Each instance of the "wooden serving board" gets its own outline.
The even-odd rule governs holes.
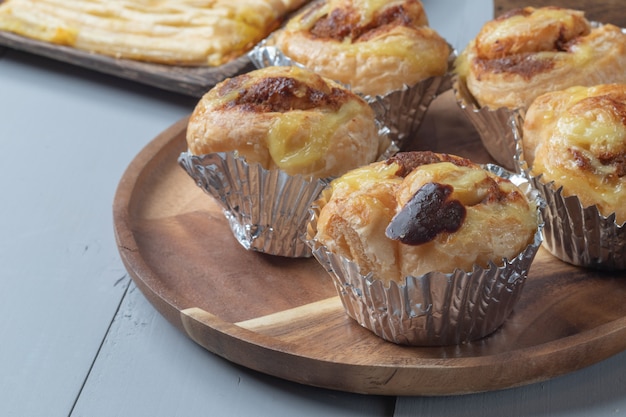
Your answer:
[[[177,164],[177,157],[185,148],[186,118],[169,128],[147,145],[131,163],[120,182],[114,201],[114,227],[121,257],[136,284],[159,312],[186,335],[208,350],[237,364],[298,383],[352,392],[387,395],[441,395],[471,393],[513,387],[540,381],[585,367],[626,349],[626,276],[622,273],[604,274],[566,265],[541,248],[532,267],[523,295],[513,314],[496,333],[478,342],[442,348],[403,347],[383,341],[346,316],[329,277],[313,258],[295,260],[248,252],[236,242],[219,208],[208,195],[204,194]],[[433,102],[413,148],[455,153],[483,163],[490,160],[476,133],[464,118],[448,92]]]

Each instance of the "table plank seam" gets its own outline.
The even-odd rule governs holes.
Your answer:
[[[123,292],[113,314],[105,332],[93,358],[72,405],[69,412],[68,417],[71,417],[85,387],[90,377],[95,364],[111,331],[113,324],[121,309],[121,307],[129,291],[132,280],[128,274],[123,274],[125,275],[115,282],[115,286],[119,285],[121,281],[126,280],[125,287]]]

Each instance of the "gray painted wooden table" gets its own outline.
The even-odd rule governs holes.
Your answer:
[[[453,397],[382,397],[345,393],[295,384],[234,365],[204,350],[171,326],[148,302],[133,283],[120,260],[113,234],[111,205],[118,182],[129,162],[152,138],[193,109],[196,99],[164,91],[9,49],[0,50],[0,188],[2,192],[0,214],[0,415],[17,417],[96,416],[393,416],[425,415],[438,416],[609,416],[626,415],[626,352],[593,366],[549,381],[515,389]],[[450,3],[425,0],[433,26],[445,21],[450,41],[459,47],[491,13],[491,2],[458,2],[455,13],[475,18],[452,22]]]

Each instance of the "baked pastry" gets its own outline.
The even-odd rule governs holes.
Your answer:
[[[284,29],[276,32],[275,45],[289,58],[327,77],[350,86],[353,91],[365,95],[383,95],[407,85],[411,86],[430,77],[443,76],[448,71],[448,60],[451,50],[447,42],[433,29],[428,26],[428,20],[420,0],[396,0],[392,1],[370,0],[324,0],[316,3],[289,20]]]
[[[269,67],[253,71],[221,82],[202,97],[190,117],[186,136],[189,152],[198,155],[219,152],[235,151],[249,163],[259,163],[266,169],[280,169],[291,175],[300,174],[319,178],[337,176],[348,170],[374,161],[387,145],[378,133],[378,128],[373,111],[363,99],[342,86],[308,70],[294,67]]]
[[[563,196],[576,195],[584,206],[597,205],[600,212],[605,216],[616,213],[616,220],[619,224],[626,222],[626,113],[626,84],[610,84],[591,87],[574,87],[561,91],[548,93],[537,98],[526,113],[524,124],[524,138],[523,142],[524,156],[531,169],[532,175],[542,175],[544,181],[555,181],[556,186],[563,186]]]
[[[626,203],[626,98],[626,84],[604,84],[591,87],[578,86],[541,95],[529,107],[523,123],[521,147],[523,151],[522,162],[548,203],[546,209],[546,246],[558,257],[573,264],[608,269],[626,269]]]
[[[397,154],[389,159],[352,170],[332,182],[314,207],[317,214],[307,235],[315,257],[329,270],[349,316],[384,339],[398,343],[416,345],[437,345],[461,343],[487,335],[501,325],[511,311],[520,293],[529,268],[540,243],[540,226],[539,204],[529,187],[514,185],[511,174],[495,166],[485,168],[458,156],[428,152],[408,152]]]
[[[455,156],[425,152],[400,153],[384,162],[379,162],[354,170],[332,182],[329,200],[321,210],[317,225],[316,239],[331,251],[353,260],[359,265],[364,273],[370,272],[383,281],[400,281],[408,275],[418,276],[433,271],[448,273],[458,269],[469,271],[475,264],[486,268],[489,262],[502,263],[502,258],[513,259],[530,244],[537,229],[536,209],[513,183],[498,177],[466,159]]]
[[[251,0],[198,2],[193,0],[13,0],[5,0],[0,6],[0,30],[10,31],[26,37],[110,56],[171,65],[200,66],[218,66],[230,61],[246,52],[278,26],[285,15],[301,6],[307,0]]]
[[[515,169],[515,147],[509,123],[511,117],[523,112],[537,96],[546,92],[562,90],[571,86],[626,82],[626,33],[615,25],[590,23],[582,11],[553,7],[534,8],[526,7],[511,11],[485,24],[477,35],[458,56],[455,65],[456,78],[454,83],[458,103],[479,133],[484,146],[497,163],[509,169]]]
[[[534,8],[527,7],[511,11],[485,24],[477,35],[457,58],[457,72],[467,85],[468,90],[479,105],[495,109],[500,107],[515,108],[526,108],[539,95],[546,92],[560,90],[577,85],[592,85],[615,82],[626,82],[626,34],[619,28],[610,24],[594,26],[585,18],[582,11],[553,7]]]
[[[375,161],[388,144],[385,134],[379,134],[373,111],[363,99],[342,86],[308,70],[293,66],[263,68],[222,81],[202,97],[190,117],[186,134],[188,151],[181,154],[178,161],[200,187],[221,204],[234,236],[247,249],[274,255],[293,257],[311,257],[311,251],[303,239],[309,218],[309,207],[327,183],[327,178],[340,175],[348,170]]]
[[[429,27],[424,8],[419,0],[320,0],[310,4],[289,20],[285,26],[257,45],[248,55],[258,68],[270,65],[299,65],[346,85],[353,91],[365,98],[375,110],[378,118],[389,131],[388,135],[398,150],[406,149],[415,136],[430,104],[437,95],[450,88],[451,68],[455,53],[445,40],[433,29]]]

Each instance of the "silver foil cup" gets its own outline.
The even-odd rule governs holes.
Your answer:
[[[286,257],[311,257],[311,251],[304,239],[309,219],[308,208],[317,198],[328,182],[321,179],[310,179],[301,175],[291,176],[280,170],[267,170],[257,163],[248,163],[233,152],[223,152],[197,156],[187,152],[182,152],[178,159],[179,164],[195,181],[197,185],[219,203],[237,241],[246,249]]]
[[[319,200],[311,207],[311,220],[307,233],[307,242],[311,247],[314,256],[330,274],[348,316],[383,339],[397,344],[417,346],[434,346],[457,345],[485,337],[497,330],[512,312],[521,295],[532,262],[542,241],[541,232],[542,225],[540,208],[543,203],[538,194],[522,176],[516,176],[493,164],[485,167],[503,177],[513,179],[536,205],[539,224],[532,243],[527,246],[525,250],[512,260],[503,259],[501,266],[491,262],[486,269],[475,265],[471,271],[456,270],[451,273],[431,272],[421,276],[407,276],[400,282],[391,282],[387,285],[371,273],[362,275],[356,263],[344,257],[331,252],[315,238],[318,215],[325,202]]]
[[[412,140],[414,140],[428,108],[435,98],[452,87],[452,70],[456,56],[456,51],[451,48],[451,53],[448,59],[448,72],[442,76],[428,78],[412,86],[405,85],[402,89],[394,91],[382,96],[369,96],[361,95],[370,105],[375,112],[377,118],[389,131],[389,137],[399,150],[406,149]],[[282,53],[280,49],[271,44],[272,36],[256,45],[247,55],[255,67],[260,68],[271,66],[286,66],[293,65],[305,68],[302,64],[296,62]],[[349,85],[343,84],[346,88],[350,89]]]
[[[513,119],[513,130],[516,148],[516,161],[522,174],[528,178],[533,185],[541,194],[546,203],[542,213],[546,223],[543,232],[543,246],[557,258],[572,265],[610,271],[626,269],[626,223],[617,224],[615,213],[605,216],[601,214],[596,205],[584,207],[577,196],[563,196],[563,187],[557,186],[554,181],[543,181],[541,175],[533,176],[523,154],[523,118],[520,116]]]
[[[475,100],[469,91],[465,82],[456,75],[453,79],[453,90],[458,105],[479,134],[482,144],[493,159],[500,165],[510,170],[517,170],[517,165],[515,159],[515,143],[512,130],[512,118],[515,117],[520,110],[503,107],[495,109],[487,107],[481,107]]]

